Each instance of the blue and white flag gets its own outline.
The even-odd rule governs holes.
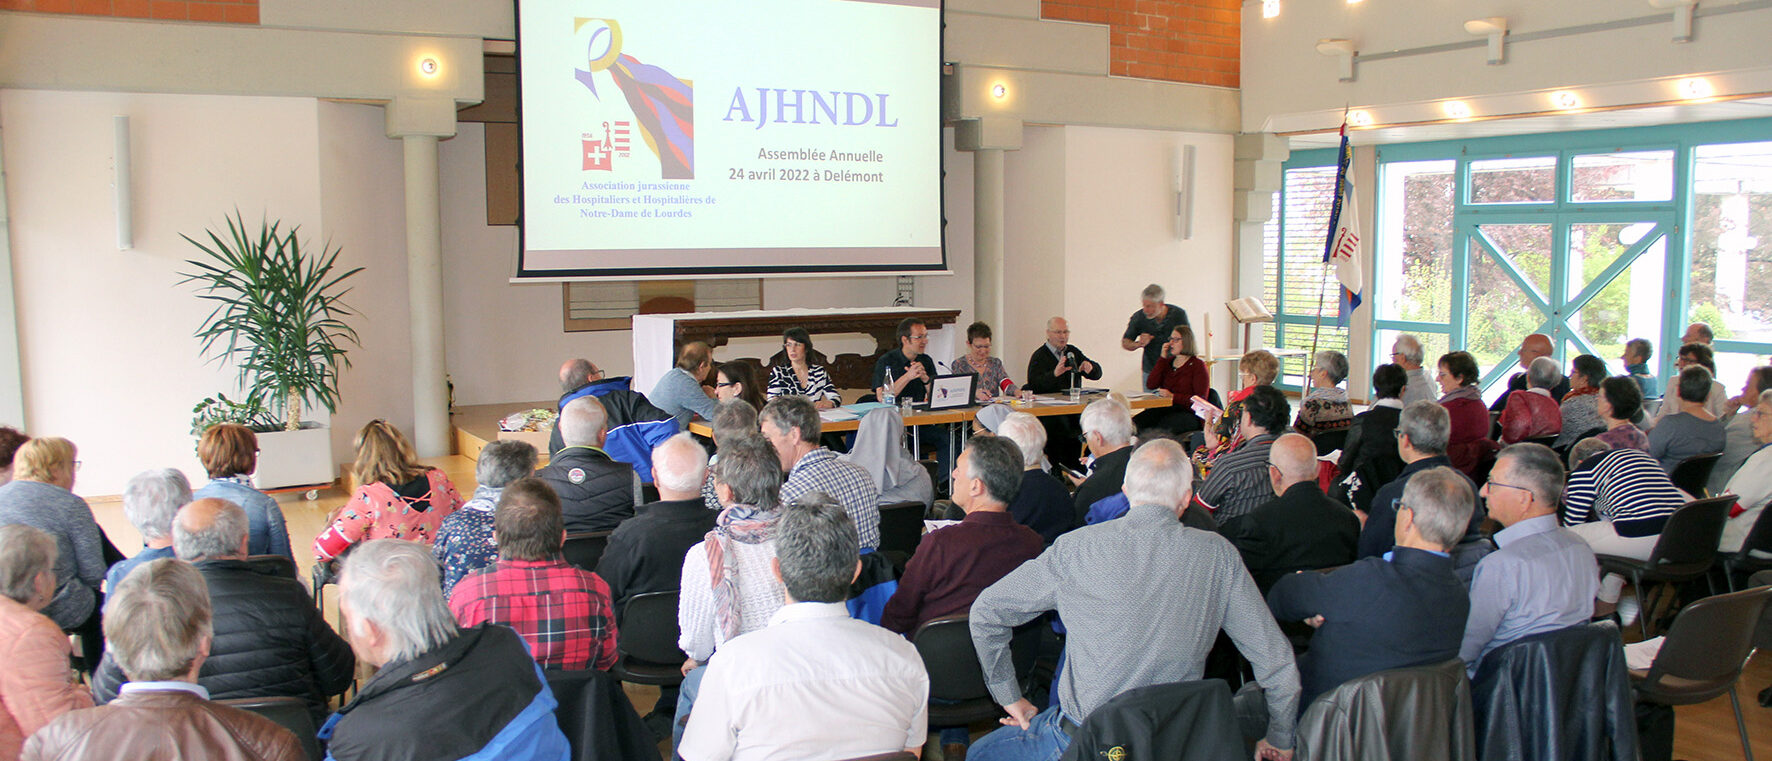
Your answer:
[[[1323,260],[1325,264],[1333,263],[1340,288],[1338,326],[1347,327],[1351,314],[1362,302],[1363,279],[1360,256],[1361,240],[1357,227],[1358,218],[1354,205],[1353,186],[1348,176],[1351,154],[1347,133],[1346,117],[1341,128],[1335,194],[1330,216]]]

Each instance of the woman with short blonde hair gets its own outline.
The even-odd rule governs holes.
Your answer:
[[[198,456],[211,481],[194,492],[193,499],[218,498],[232,502],[244,509],[249,521],[248,555],[281,555],[293,559],[286,521],[275,498],[257,489],[251,478],[257,467],[259,448],[256,434],[246,426],[223,422],[206,429],[199,441]]]
[[[56,594],[41,611],[65,631],[81,633],[88,662],[95,665],[103,651],[98,592],[107,571],[106,547],[109,543],[100,530],[86,501],[71,492],[79,466],[77,448],[64,438],[44,437],[30,440],[20,447],[15,457],[14,480],[0,487],[0,524],[27,524],[55,538],[57,546],[56,573]],[[123,556],[112,548],[113,557],[120,560]]]
[[[1208,420],[1204,430],[1204,445],[1193,453],[1193,458],[1203,471],[1208,470],[1217,457],[1234,449],[1243,442],[1239,431],[1244,401],[1257,386],[1270,386],[1278,376],[1280,367],[1277,357],[1266,350],[1254,350],[1243,355],[1238,364],[1239,382],[1244,385],[1229,395],[1228,404],[1224,410],[1211,409],[1207,411]]]
[[[360,541],[387,538],[406,539],[430,546],[443,520],[464,503],[459,493],[444,472],[420,464],[408,439],[391,424],[377,418],[363,427],[355,437],[356,455],[353,472],[359,484],[349,500],[335,512],[330,526],[315,538],[314,549],[317,560],[332,560]]]

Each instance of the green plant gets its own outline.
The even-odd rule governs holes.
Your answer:
[[[284,423],[268,411],[251,403],[234,401],[219,393],[215,396],[204,399],[192,408],[192,434],[198,436],[214,425],[226,423],[240,424],[260,433],[275,431],[283,428]]]
[[[180,284],[197,282],[199,297],[217,303],[194,336],[202,340],[202,352],[219,362],[234,361],[245,397],[241,405],[278,414],[286,431],[299,429],[302,403],[309,400],[336,412],[338,369],[350,366],[342,342],[360,345],[357,332],[342,319],[354,314],[340,301],[350,288],[340,288],[343,282],[363,269],[359,267],[339,274],[335,272],[339,248],[323,248],[317,257],[304,252],[295,227],[280,233],[280,222],[261,221],[261,229],[252,236],[237,211],[227,222],[226,238],[207,230],[209,245],[181,235],[208,257],[186,261],[198,271],[183,274]]]

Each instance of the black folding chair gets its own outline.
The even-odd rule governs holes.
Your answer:
[[[215,701],[221,704],[251,712],[270,720],[291,731],[299,741],[305,756],[311,761],[319,761],[323,758],[317,738],[317,730],[306,701],[293,697],[262,697],[258,698],[227,699]]]
[[[1729,508],[1736,499],[1732,496],[1694,500],[1675,510],[1669,517],[1649,558],[1644,560],[1608,555],[1597,556],[1602,571],[1626,576],[1631,580],[1640,608],[1639,627],[1644,638],[1648,637],[1648,621],[1654,609],[1649,604],[1650,600],[1659,604],[1672,585],[1707,577],[1717,555],[1716,550]],[[1652,598],[1645,598],[1643,584],[1657,581],[1657,594]]]
[[[1001,717],[1005,714],[989,693],[971,635],[968,616],[958,615],[926,621],[913,632],[911,639],[923,660],[930,678],[930,701],[928,723],[932,727],[962,726]],[[1046,625],[1045,616],[1016,628],[1011,644],[1012,657],[1019,678],[1025,685],[1032,672],[1042,626]]]
[[[922,536],[926,506],[920,501],[908,501],[879,506],[880,540],[879,551],[903,553],[907,558],[913,554]]]
[[[688,657],[677,647],[680,636],[678,616],[679,593],[674,590],[635,595],[625,603],[619,621],[618,660],[610,672],[623,681],[632,683],[665,686],[680,684],[683,680],[681,666]]]
[[[575,567],[594,572],[600,559],[606,548],[611,531],[572,533],[566,536],[562,551],[566,561]]]
[[[1710,476],[1722,453],[1712,453],[1688,457],[1677,464],[1670,474],[1670,478],[1675,486],[1685,491],[1694,498],[1703,498],[1708,496],[1707,486]]]
[[[1729,695],[1745,758],[1752,761],[1753,757],[1735,686],[1753,649],[1754,632],[1772,591],[1772,586],[1752,589],[1703,599],[1686,607],[1674,621],[1654,661],[1646,672],[1631,672],[1638,701],[1673,706],[1702,703],[1725,693]]]

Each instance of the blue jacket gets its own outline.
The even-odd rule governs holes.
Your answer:
[[[617,376],[586,384],[562,396],[557,405],[560,409],[573,400],[586,396],[594,396],[604,405],[608,418],[607,439],[602,449],[614,459],[631,465],[645,483],[653,482],[650,459],[652,449],[681,430],[675,418],[650,403],[644,395],[630,389],[631,377]],[[558,424],[550,435],[549,452],[550,458],[565,447]]]

